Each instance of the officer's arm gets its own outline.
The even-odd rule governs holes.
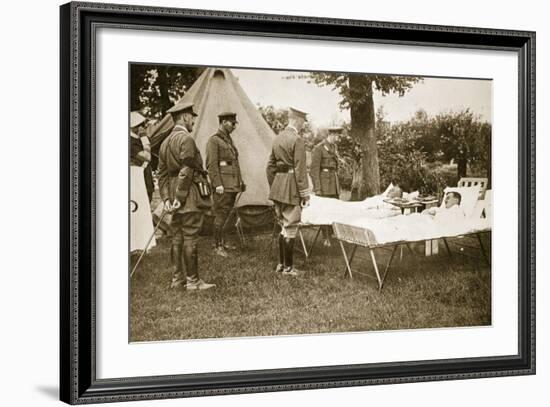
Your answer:
[[[197,164],[195,159],[197,152],[197,148],[194,141],[191,137],[187,137],[180,142],[180,150],[178,155],[179,159],[179,165],[180,169],[178,175],[178,181],[175,193],[175,198],[183,205],[185,202],[192,184],[194,173],[196,169],[202,171],[202,168],[196,168]]]
[[[321,164],[322,153],[321,148],[317,147],[312,151],[311,162],[310,174],[312,181],[313,185],[313,189],[317,195],[321,193],[321,184],[320,180]]]
[[[195,164],[195,157],[197,152],[197,148],[194,140],[190,137],[186,137],[180,144],[179,149],[180,147],[179,155],[178,153],[180,170],[188,168],[194,168]]]
[[[219,171],[219,161],[218,146],[216,142],[211,137],[207,143],[206,152],[206,166],[211,183],[214,188],[222,185],[221,177]]]
[[[308,199],[311,192],[309,185],[307,174],[306,155],[305,144],[303,139],[298,138],[295,145],[294,152],[295,175],[298,188],[298,192],[301,198],[305,198]]]
[[[269,157],[266,169],[266,173],[269,185],[271,186],[272,183],[276,174],[277,165],[276,164],[276,159],[274,154],[272,149],[272,151]]]
[[[169,184],[168,179],[167,168],[163,160],[159,160],[158,169],[158,175],[159,191],[162,201],[170,200]]]

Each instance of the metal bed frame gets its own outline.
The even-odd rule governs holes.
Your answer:
[[[333,223],[332,227],[336,238],[339,242],[346,266],[346,275],[353,279],[353,272],[351,267],[357,248],[362,247],[368,249],[375,274],[378,284],[379,291],[382,290],[385,280],[397,249],[404,246],[412,253],[414,253],[409,245],[411,243],[424,242],[430,240],[434,240],[434,238],[417,240],[418,241],[400,241],[381,244],[376,243],[371,231],[365,228],[338,223]],[[447,239],[453,238],[470,237],[475,237],[479,245],[479,247],[486,264],[490,266],[490,261],[481,240],[481,234],[491,233],[491,228],[455,236],[448,236],[440,237],[444,242],[449,257],[452,261],[453,257]],[[382,249],[391,250],[391,255],[389,260],[384,269],[381,275],[375,253],[375,249]],[[344,243],[352,244],[352,247],[349,253],[345,250]],[[461,245],[465,247],[476,248],[475,246]],[[355,272],[359,274],[364,274],[370,277],[368,273]]]

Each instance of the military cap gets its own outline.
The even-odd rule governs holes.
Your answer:
[[[289,118],[302,118],[302,119],[307,121],[307,116],[306,118],[307,113],[303,111],[297,109],[293,107],[289,107]]]
[[[237,121],[237,114],[233,112],[227,111],[218,114],[219,121],[221,122],[224,120],[228,120],[232,121],[236,123]]]
[[[335,126],[336,127],[332,127],[328,128],[328,132],[330,133],[334,133],[341,134],[343,131],[343,129],[344,128]]]
[[[186,102],[184,103],[178,103],[174,105],[174,106],[167,110],[167,113],[175,113],[177,112],[190,113],[194,116],[198,116],[198,115],[193,109],[194,103],[190,102]]]
[[[134,111],[130,113],[130,128],[133,128],[138,126],[147,120],[146,119],[146,118],[138,112],[136,111]]]

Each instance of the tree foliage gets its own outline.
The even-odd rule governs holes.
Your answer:
[[[481,121],[479,117],[474,114],[468,109],[457,112],[449,112],[438,115],[434,121],[434,127],[435,139],[443,156],[447,159],[454,159],[457,163],[457,173],[458,177],[465,177],[467,174],[467,165],[482,165],[488,170],[490,179],[491,149],[491,125]]]
[[[396,93],[401,97],[417,83],[423,79],[419,77],[387,75],[359,74],[316,72],[312,72],[310,75],[312,82],[321,86],[331,86],[333,90],[337,90],[342,98],[339,105],[343,109],[350,109],[352,105],[369,103],[373,90],[378,91],[384,96],[390,93]],[[352,84],[354,79],[365,79],[356,83],[361,86],[350,86],[350,78]]]
[[[454,185],[461,176],[484,176],[491,180],[491,125],[468,111],[450,112],[431,117],[424,111],[419,109],[409,121],[390,123],[385,120],[383,109],[379,108],[376,115],[376,133],[379,158],[381,185],[385,187],[391,182],[399,184],[406,191],[419,190],[423,193],[441,193],[444,187]],[[346,162],[347,174],[342,175],[343,181],[350,179],[360,151],[358,143],[349,136],[340,140],[339,151]],[[452,158],[457,162],[459,156],[467,160],[467,172],[461,175],[448,163]]]
[[[266,121],[273,131],[277,134],[285,128],[288,124],[288,110],[284,109],[277,109],[270,105],[266,106],[262,106],[258,104],[258,109],[262,116]]]
[[[333,90],[337,90],[341,97],[340,108],[350,110],[351,123],[350,134],[358,149],[359,155],[354,171],[352,185],[352,199],[363,199],[367,196],[378,194],[380,190],[380,170],[378,152],[378,146],[375,131],[375,111],[373,95],[376,90],[383,95],[396,92],[401,97],[417,83],[422,79],[418,77],[386,75],[314,72],[310,74],[311,81],[320,86],[331,86]]]
[[[265,106],[258,104],[257,106],[259,111],[270,127],[277,135],[288,125],[289,121],[288,110],[286,109],[278,109],[271,105]],[[305,139],[307,145],[314,143],[315,135],[313,131],[309,122],[306,122],[300,132],[301,136]]]
[[[132,111],[140,111],[150,118],[162,118],[170,107],[180,99],[196,80],[205,69],[201,67],[187,67],[163,65],[137,64],[132,64],[130,70],[130,103]]]

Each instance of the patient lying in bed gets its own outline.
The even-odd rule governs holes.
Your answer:
[[[452,222],[463,221],[466,216],[464,210],[460,207],[461,201],[461,195],[457,192],[450,192],[446,194],[443,207],[434,207],[424,210],[421,214],[432,216],[436,222],[441,222],[445,223]]]
[[[486,219],[478,219],[466,216],[461,204],[461,195],[456,192],[448,192],[445,197],[444,205],[440,207],[427,209],[421,213],[416,213],[408,215],[400,215],[385,219],[357,218],[347,224],[368,229],[372,244],[379,244],[403,241],[416,241],[433,239],[441,237],[456,236],[474,231],[490,228],[490,221]]]

